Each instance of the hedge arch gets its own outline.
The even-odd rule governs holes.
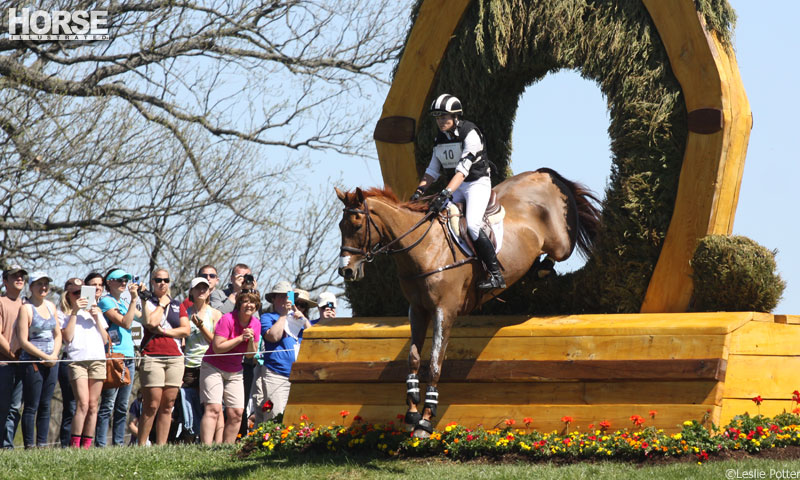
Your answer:
[[[548,73],[563,69],[575,69],[585,78],[596,81],[609,104],[612,169],[603,205],[604,227],[595,252],[580,271],[543,282],[526,277],[501,296],[507,301],[484,310],[507,313],[657,312],[688,310],[692,291],[689,261],[698,239],[710,234],[727,234],[731,232],[752,118],[728,38],[735,16],[726,0],[628,0],[606,1],[572,0],[531,1],[515,0],[420,0],[413,11],[414,21],[375,135],[384,181],[402,196],[409,196],[428,161],[435,125],[424,114],[433,95],[446,91],[462,98],[466,116],[482,127],[486,135],[490,157],[499,168],[495,183],[511,172],[509,163],[514,116],[521,93]],[[369,287],[347,287],[356,314],[398,313],[376,310],[367,299]],[[537,159],[538,164],[558,169],[558,164],[571,159]]]

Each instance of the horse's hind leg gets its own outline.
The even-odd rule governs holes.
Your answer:
[[[440,377],[443,362],[449,338],[451,326],[455,318],[455,313],[447,311],[440,307],[436,311],[433,328],[433,341],[430,364],[430,381],[426,393],[422,417],[414,428],[414,437],[427,438],[432,433],[433,429],[431,418],[436,416],[439,400],[437,385]]]
[[[408,406],[408,410],[405,417],[405,422],[410,425],[416,425],[421,418],[421,414],[418,412],[417,405],[420,401],[419,379],[418,375],[421,360],[420,356],[424,343],[429,321],[429,318],[426,312],[418,306],[411,306],[409,309],[409,318],[411,329],[411,338],[412,342],[409,350],[408,363],[410,372],[406,381],[407,390],[406,395],[406,402]]]

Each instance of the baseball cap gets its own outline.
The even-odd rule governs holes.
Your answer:
[[[35,271],[29,275],[29,284],[32,284],[38,280],[39,280],[43,278],[49,279],[47,280],[52,283],[53,279],[43,271]]]
[[[28,276],[28,272],[21,267],[20,265],[16,264],[9,266],[5,271],[4,269],[3,274],[2,273],[3,278],[7,278],[9,275],[13,275],[21,272],[24,276]]]
[[[319,306],[324,307],[331,303],[333,308],[337,308],[337,302],[336,297],[332,292],[325,291],[320,294],[318,298],[318,302]]]
[[[196,277],[192,279],[190,286],[190,288],[194,288],[199,285],[201,284],[205,284],[206,286],[210,286],[210,285],[207,279],[202,277]]]
[[[118,280],[124,278],[128,280],[132,280],[132,275],[121,269],[117,269],[113,271],[107,276],[107,280]]]

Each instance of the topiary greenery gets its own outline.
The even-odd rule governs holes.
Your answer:
[[[486,313],[606,313],[639,311],[672,215],[687,134],[686,109],[680,86],[671,71],[668,56],[642,0],[557,0],[539,1],[517,0],[474,0],[467,9],[443,58],[430,99],[445,92],[458,96],[464,105],[465,117],[479,125],[485,135],[489,157],[499,168],[492,173],[495,184],[510,175],[511,138],[519,99],[525,90],[551,72],[570,68],[596,83],[607,99],[611,122],[608,130],[611,141],[612,166],[603,204],[603,226],[593,254],[583,269],[573,274],[542,282],[528,277],[500,297],[508,303],[493,302],[482,309]],[[698,10],[724,43],[729,37],[735,15],[726,0],[697,0]],[[422,120],[416,142],[417,169],[420,175],[428,164],[436,127],[432,118]],[[394,295],[401,294],[395,278],[383,274],[366,279],[380,289],[390,282]],[[538,158],[539,166],[555,168],[570,158]],[[365,316],[374,312],[351,295],[354,313]],[[416,17],[419,1],[411,17]]]
[[[755,311],[770,312],[775,308],[785,288],[785,283],[776,272],[775,251],[771,251],[745,236],[708,235],[700,240],[691,261],[694,290],[692,311]]]

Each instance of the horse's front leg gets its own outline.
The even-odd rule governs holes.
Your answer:
[[[408,406],[408,410],[405,417],[405,422],[414,427],[422,417],[418,410],[417,405],[420,401],[420,384],[418,375],[421,361],[421,354],[424,343],[429,322],[429,317],[426,311],[419,306],[412,305],[409,309],[409,318],[411,329],[411,344],[408,357],[409,373],[406,382],[407,391],[406,394],[406,402]]]
[[[449,338],[451,327],[455,318],[455,313],[439,307],[435,313],[433,328],[433,342],[430,363],[430,381],[426,391],[425,401],[421,418],[415,427],[414,436],[420,438],[428,438],[433,431],[433,426],[431,419],[436,416],[439,400],[438,389],[437,387]]]

